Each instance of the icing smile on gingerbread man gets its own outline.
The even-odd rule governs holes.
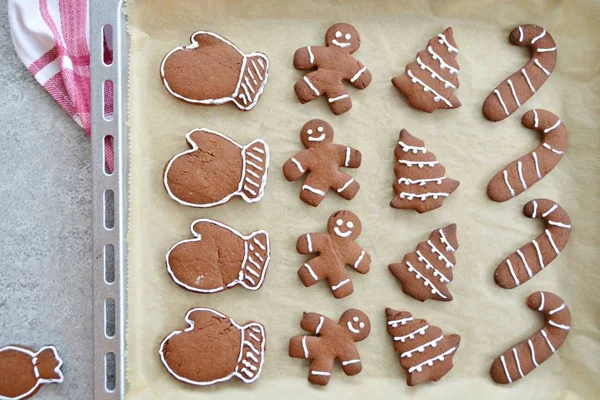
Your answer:
[[[345,225],[348,229],[347,231],[342,231],[344,225],[344,221],[342,219],[338,219],[336,222],[337,227],[334,227],[334,230],[335,234],[343,238],[349,237],[352,233],[352,229],[354,228],[354,225],[352,221],[348,221]]]
[[[361,321],[360,321],[359,317],[353,317],[352,320],[347,322],[347,326],[348,328],[352,333],[359,334],[361,333],[361,330],[365,328],[365,323]],[[354,327],[353,323],[358,323],[358,329]]]
[[[322,95],[326,97],[331,110],[336,115],[340,115],[351,109],[352,103],[350,96],[343,83],[345,81],[361,91],[370,84],[372,77],[368,69],[351,55],[360,48],[361,41],[360,36],[353,26],[345,23],[338,23],[330,27],[327,31],[325,37],[326,46],[308,46],[298,49],[294,55],[294,65],[296,69],[303,70],[316,69],[297,81],[294,88],[298,98],[302,104],[309,102]]]

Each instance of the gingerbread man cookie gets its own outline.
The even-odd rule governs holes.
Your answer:
[[[523,116],[522,124],[527,128],[536,130],[542,134],[542,143],[531,152],[507,165],[503,170],[498,172],[490,181],[487,188],[487,192],[490,199],[500,202],[508,200],[522,193],[535,184],[552,171],[561,160],[567,147],[567,130],[560,118],[551,112],[544,110],[539,109],[527,111]]]
[[[483,114],[489,121],[500,121],[512,114],[534,95],[548,79],[555,67],[557,58],[556,43],[550,34],[543,28],[537,25],[527,24],[513,29],[509,37],[511,44],[519,46],[528,46],[533,56],[523,67],[497,86],[488,96],[483,104]]]
[[[306,203],[315,207],[319,205],[329,190],[333,189],[343,198],[350,200],[355,196],[360,188],[359,184],[354,178],[339,170],[340,167],[351,168],[360,168],[362,157],[360,151],[344,145],[333,144],[334,133],[330,124],[320,119],[314,119],[306,123],[301,129],[300,138],[306,149],[296,154],[285,162],[283,169],[284,176],[289,181],[294,181],[301,178],[304,174],[308,173],[300,192],[300,199]]]
[[[349,309],[342,314],[338,323],[322,315],[315,313],[304,313],[300,325],[305,330],[316,336],[301,335],[291,338],[289,344],[289,357],[307,359],[311,361],[308,377],[310,383],[318,385],[327,385],[330,379],[333,368],[334,362],[337,359],[346,375],[353,376],[361,372],[362,368],[360,357],[355,343],[364,340],[369,336],[371,327],[370,321],[366,314],[356,309]]]
[[[489,374],[496,383],[505,384],[513,383],[531,372],[555,353],[566,339],[571,328],[571,318],[569,308],[562,298],[552,293],[539,291],[531,294],[527,300],[527,304],[530,309],[538,311],[544,314],[546,322],[544,328],[507,350],[493,361]]]
[[[523,212],[526,217],[534,219],[539,218],[545,220],[546,224],[545,232],[510,255],[496,267],[494,276],[496,283],[503,288],[512,289],[531,279],[551,263],[567,245],[572,227],[570,217],[563,208],[552,200],[544,199],[535,199],[524,205]]]
[[[386,308],[387,326],[388,333],[393,339],[395,351],[400,355],[400,365],[408,372],[407,381],[408,386],[414,386],[427,381],[437,381],[447,374],[453,366],[452,360],[460,344],[460,336],[456,334],[444,335],[440,328],[429,324],[426,320],[413,318],[412,313]]]
[[[391,83],[407,97],[409,105],[419,110],[431,113],[438,109],[454,109],[460,107],[461,103],[454,93],[459,86],[458,74],[460,69],[456,59],[459,50],[453,36],[453,30],[449,27],[444,32],[429,40],[426,48],[418,53],[415,61],[406,65],[404,74],[393,78]]]
[[[20,346],[6,346],[0,349],[0,399],[5,400],[20,400],[28,398],[36,394],[43,384],[63,382],[63,375],[61,369],[63,362],[59,356],[54,346],[47,346],[42,348],[36,352],[28,347]]]
[[[302,104],[309,102],[322,95],[326,97],[331,110],[337,116],[349,110],[352,106],[352,101],[342,81],[346,81],[359,90],[366,88],[372,80],[371,74],[366,67],[351,55],[359,49],[361,41],[358,33],[352,25],[345,23],[336,23],[327,30],[325,37],[326,46],[306,46],[295,51],[293,63],[296,69],[307,70],[317,68],[317,70],[306,75],[295,84],[294,89],[298,98]]]
[[[370,255],[355,242],[362,230],[361,222],[355,214],[349,211],[337,211],[330,216],[327,225],[328,233],[310,233],[300,236],[297,241],[297,251],[301,254],[311,254],[318,253],[318,256],[311,259],[298,270],[298,274],[304,285],[309,287],[323,280],[327,281],[335,298],[342,298],[353,293],[353,284],[346,270],[347,265],[352,266],[358,273],[365,274],[369,272],[371,259]]]

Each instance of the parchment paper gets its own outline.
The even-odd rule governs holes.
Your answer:
[[[599,170],[600,16],[598,4],[579,1],[494,2],[490,1],[416,2],[376,1],[187,1],[131,0],[127,9],[131,37],[130,88],[131,163],[129,233],[128,344],[127,359],[129,399],[194,399],[209,392],[212,398],[330,398],[400,398],[404,395],[417,395],[421,398],[497,398],[590,399],[600,394],[600,321],[598,287]],[[203,127],[218,130],[243,144],[262,136],[271,147],[271,169],[264,199],[249,205],[238,199],[217,208],[205,210],[183,207],[168,197],[161,183],[162,166],[172,155],[187,149],[184,136],[190,129]],[[212,306],[241,323],[254,319],[266,325],[269,349],[261,378],[251,386],[237,381],[206,388],[189,387],[174,380],[159,363],[158,344],[167,333],[184,327],[184,313],[193,306]],[[187,104],[170,96],[159,79],[159,62],[172,47],[188,44],[190,34],[197,30],[215,31],[234,41],[244,52],[263,51],[270,57],[271,68],[265,92],[254,111],[241,112],[232,105],[206,108]],[[198,217],[211,217],[227,223],[245,233],[264,228],[272,237],[272,259],[263,289],[253,293],[238,287],[213,296],[190,293],[175,285],[167,275],[163,256],[172,244],[190,236],[189,224]],[[355,56],[371,69],[374,81],[364,92],[350,88],[354,108],[343,116],[333,116],[323,98],[301,106],[292,87],[303,74],[292,67],[293,52],[304,45],[323,45],[324,32],[332,23],[350,21],[361,34],[362,46]],[[354,146],[363,152],[363,167],[350,173],[362,184],[360,192],[350,203],[331,193],[316,210],[298,199],[301,182],[287,183],[280,169],[285,160],[301,149],[299,130],[308,119],[324,118],[334,126],[337,142]],[[297,235],[323,230],[330,214],[339,209],[350,209],[360,216],[364,230],[358,241],[374,257],[370,274],[363,276],[352,272],[355,294],[336,301],[325,283],[305,289],[295,273],[306,259],[294,251]],[[314,387],[307,382],[308,362],[287,357],[288,338],[303,332],[298,325],[303,311],[316,311],[336,319],[347,307],[362,308],[372,320],[372,334],[358,345],[365,369],[356,377],[346,377],[337,365],[327,388]],[[390,83],[426,44],[427,40],[452,25],[459,48],[461,109],[426,114],[412,109]],[[385,306],[405,310],[463,338],[452,369],[441,381],[409,389],[386,330]],[[509,44],[507,35],[516,25],[533,22],[547,28],[558,44],[558,64],[551,78],[525,106],[501,123],[488,122],[481,114],[481,104],[491,89],[527,61],[529,51]],[[438,210],[422,215],[390,208],[394,162],[393,149],[401,127],[419,137],[447,168],[447,175],[462,182],[459,188]],[[493,173],[539,144],[539,136],[519,123],[525,110],[544,107],[560,116],[569,130],[568,152],[556,169],[526,193],[502,204],[490,201],[484,189]],[[564,346],[550,359],[520,382],[509,386],[495,385],[487,372],[494,357],[542,327],[542,316],[525,306],[527,296],[537,290],[552,291],[563,297],[570,307],[574,326]],[[554,199],[570,213],[574,227],[567,249],[542,273],[513,291],[500,288],[493,282],[493,270],[504,257],[539,234],[544,224],[522,216],[522,206],[538,196]],[[449,287],[456,299],[447,303],[429,301],[423,304],[404,295],[386,265],[400,260],[434,229],[452,222],[458,223],[459,248],[454,280]]]

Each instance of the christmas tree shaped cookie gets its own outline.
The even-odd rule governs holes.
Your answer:
[[[423,301],[430,299],[441,301],[452,301],[452,296],[446,285],[453,280],[452,268],[457,264],[453,253],[459,248],[456,233],[457,224],[452,224],[444,228],[433,231],[426,241],[419,242],[414,252],[406,254],[401,263],[389,264],[389,270],[400,282],[404,293],[418,300]]]
[[[445,176],[445,167],[439,163],[434,153],[428,152],[424,146],[424,142],[413,136],[404,129],[400,133],[399,140],[394,152],[397,162],[394,168],[394,172],[397,178],[393,188],[396,194],[390,203],[391,207],[401,209],[413,209],[420,213],[426,212],[441,207],[444,200],[459,186],[459,182]]]
[[[393,85],[407,97],[409,105],[417,109],[430,113],[438,109],[451,109],[460,107],[461,103],[453,92],[459,87],[458,73],[459,67],[456,57],[459,51],[454,40],[452,28],[449,27],[442,33],[430,39],[425,49],[417,53],[416,60],[406,65],[405,73],[392,79]]]
[[[386,308],[387,326],[388,333],[393,339],[395,351],[400,354],[400,364],[408,372],[407,381],[408,386],[414,386],[427,381],[437,381],[447,374],[453,366],[452,360],[460,344],[460,336],[456,334],[445,336],[440,328],[429,324],[426,320],[413,318],[411,313]]]

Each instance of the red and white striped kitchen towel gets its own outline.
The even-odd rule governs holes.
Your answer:
[[[33,76],[84,130],[87,134],[91,134],[91,99],[88,0],[8,0],[8,17],[13,44],[18,55]],[[106,163],[109,171],[113,171],[114,159],[111,143],[106,143]],[[112,113],[112,93],[105,93],[107,103],[107,112]],[[104,46],[108,53],[105,57],[112,57],[112,49]]]

